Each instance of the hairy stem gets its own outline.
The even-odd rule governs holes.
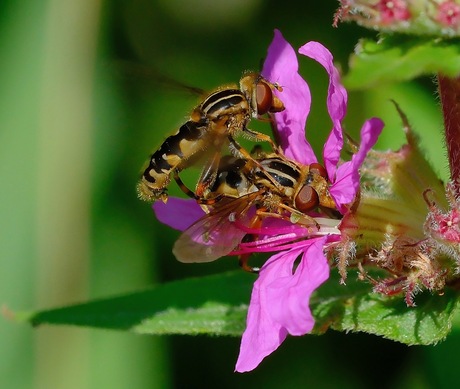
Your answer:
[[[439,74],[438,77],[438,81],[439,93],[441,101],[444,120],[446,145],[447,149],[451,175],[451,179],[454,185],[454,190],[458,196],[460,193],[460,77],[454,78],[449,78]]]

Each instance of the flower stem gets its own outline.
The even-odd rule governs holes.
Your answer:
[[[444,120],[446,142],[450,169],[451,177],[456,195],[460,195],[460,77],[454,78],[450,78],[439,74],[438,77],[438,81],[439,93],[441,101]]]

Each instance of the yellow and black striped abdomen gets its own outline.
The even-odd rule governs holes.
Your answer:
[[[179,171],[187,167],[193,157],[205,149],[209,144],[209,139],[208,124],[206,119],[198,122],[192,121],[188,121],[180,127],[178,131],[167,138],[156,152],[152,154],[147,167],[143,173],[140,181],[138,185],[138,194],[141,199],[148,201],[153,201],[166,196],[166,188],[170,182],[170,177],[173,170]]]
[[[287,160],[279,158],[267,158],[259,161],[264,170],[256,172],[259,182],[268,187],[273,187],[272,182],[266,176],[269,175],[277,182],[282,189],[284,195],[291,196],[298,184],[298,181],[301,175],[300,169],[294,164],[288,162]],[[275,187],[271,189],[277,190]]]

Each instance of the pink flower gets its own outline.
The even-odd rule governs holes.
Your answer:
[[[329,276],[329,266],[325,253],[327,247],[341,239],[337,227],[339,220],[315,214],[316,221],[320,224],[319,230],[308,229],[303,226],[278,220],[266,219],[261,229],[257,231],[258,240],[247,243],[240,242],[248,231],[236,223],[229,222],[225,227],[227,233],[235,238],[237,248],[231,253],[221,254],[243,254],[255,252],[276,252],[261,268],[253,289],[248,311],[247,326],[242,338],[240,352],[236,366],[236,372],[251,371],[268,355],[279,347],[288,334],[296,336],[304,335],[312,330],[315,322],[309,307],[310,296]],[[341,123],[346,113],[347,103],[347,92],[341,84],[338,72],[334,66],[332,54],[318,42],[310,42],[299,48],[299,53],[315,60],[323,66],[329,75],[327,106],[333,126],[324,146],[323,159],[331,183],[330,192],[341,214],[345,214],[359,191],[359,169],[367,153],[376,141],[383,127],[381,119],[372,118],[364,124],[361,131],[361,144],[358,151],[350,161],[340,164],[340,153],[344,143]],[[282,86],[283,90],[279,95],[286,107],[284,111],[275,114],[276,136],[286,156],[302,164],[310,164],[318,161],[311,146],[305,138],[305,127],[310,108],[311,98],[309,87],[298,72],[297,53],[276,29],[274,39],[269,48],[262,74],[269,80]],[[181,200],[171,198],[166,205],[161,202],[154,203],[154,209],[159,220],[182,231],[204,214],[194,200]],[[207,239],[214,244],[218,245],[218,239]],[[178,214],[187,216],[187,220],[177,218]],[[207,231],[211,236],[216,232]]]
[[[419,17],[421,13],[418,9],[420,6],[410,1],[404,0],[339,0],[340,6],[334,17],[334,26],[335,28],[340,20],[356,21],[360,24],[373,28],[380,27],[386,29],[400,28],[407,29],[410,20]],[[422,3],[421,7],[423,10],[424,6]]]
[[[425,230],[428,235],[437,241],[443,251],[451,253],[456,252],[460,252],[459,243],[460,245],[460,199],[456,194],[456,189],[454,183],[448,183],[446,191],[446,195],[448,200],[449,206],[447,210],[443,209],[434,201],[429,199],[428,194],[431,194],[431,190],[425,190],[424,197],[429,207],[429,212],[425,224]]]
[[[460,22],[460,5],[453,1],[445,1],[440,4],[438,9],[438,13],[436,17],[437,21],[442,24],[449,27],[458,27]]]
[[[381,19],[383,24],[390,24],[399,21],[404,21],[410,19],[411,15],[408,9],[407,1],[399,0],[382,0],[374,6],[380,13]]]

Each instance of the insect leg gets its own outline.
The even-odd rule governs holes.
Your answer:
[[[194,192],[186,186],[179,176],[179,172],[176,168],[173,173],[173,176],[177,184],[182,191],[188,196],[194,199],[197,199],[198,201],[198,198]]]
[[[206,198],[201,198],[195,194],[192,190],[187,187],[182,180],[179,175],[179,171],[178,170],[174,170],[173,176],[177,184],[182,191],[188,196],[196,200],[198,204],[203,205],[213,205],[219,201],[225,196],[221,194],[216,196],[217,197],[210,198],[204,199]]]
[[[277,151],[278,150],[278,146],[274,143],[270,136],[250,129],[245,127],[243,130],[244,135],[251,140],[257,141],[268,142],[273,151]]]
[[[249,253],[247,254],[243,254],[238,257],[239,265],[244,271],[252,273],[258,274],[260,270],[260,268],[250,266],[248,263],[249,257],[252,255]],[[248,242],[252,240],[250,240],[243,240],[243,242]],[[246,235],[249,236],[251,235]]]
[[[276,188],[280,191],[282,191],[282,188],[280,184],[272,177],[260,163],[258,160],[254,159],[254,157],[244,148],[231,136],[229,134],[228,138],[230,143],[230,148],[234,150],[241,155],[241,157],[251,162],[256,166],[262,171],[265,172],[267,178],[273,185]]]
[[[243,270],[252,273],[258,274],[261,268],[250,266],[248,263],[251,253],[246,253],[248,254],[243,254],[238,256],[239,265]],[[250,224],[252,228],[260,228],[262,222],[262,218],[260,218],[258,214],[256,214]],[[258,236],[257,234],[246,234],[242,241],[244,243],[248,243],[256,240]]]
[[[270,217],[277,218],[288,221],[292,223],[300,224],[306,227],[313,227],[319,230],[320,226],[314,218],[306,214],[302,213],[291,207],[279,202],[277,211],[268,210],[267,208],[262,208],[257,210],[257,214],[262,218]],[[285,212],[283,215],[283,211],[287,211],[288,213],[286,216]]]

